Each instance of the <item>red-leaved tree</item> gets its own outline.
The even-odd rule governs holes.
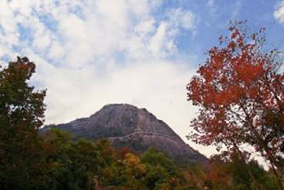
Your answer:
[[[239,152],[242,157],[241,145],[250,145],[268,161],[274,173],[278,179],[280,188],[283,189],[281,182],[281,172],[283,175],[284,160],[284,76],[279,59],[277,59],[278,52],[275,50],[266,53],[261,49],[265,40],[263,33],[264,29],[250,35],[242,31],[236,26],[229,27],[230,35],[224,38],[219,38],[220,45],[209,50],[209,56],[205,64],[200,67],[197,75],[193,77],[187,87],[188,93],[188,98],[194,105],[199,106],[199,115],[193,120],[191,124],[195,131],[188,136],[197,143],[204,145],[216,145],[217,147],[226,146],[228,150],[233,150]]]

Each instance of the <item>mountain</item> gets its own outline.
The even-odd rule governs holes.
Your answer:
[[[153,147],[163,152],[172,158],[182,162],[206,162],[207,158],[189,146],[165,123],[154,116],[145,109],[139,109],[133,105],[125,104],[111,104],[105,106],[99,111],[87,118],[83,118],[77,119],[69,123],[56,125],[51,125],[44,127],[42,133],[53,128],[58,128],[72,133],[76,138],[83,137],[87,139],[94,140],[101,138],[106,138],[110,140],[115,148],[120,148],[126,146],[139,153],[146,151],[149,147]]]

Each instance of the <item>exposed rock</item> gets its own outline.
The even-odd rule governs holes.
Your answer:
[[[150,147],[153,147],[163,152],[173,158],[183,162],[206,162],[207,158],[189,146],[166,124],[162,121],[157,119],[154,115],[150,113],[145,109],[139,109],[134,106],[126,104],[113,104],[105,106],[98,112],[88,118],[83,118],[75,120],[69,123],[63,124],[46,126],[43,130],[44,131],[54,127],[67,131],[75,135],[75,137],[82,137],[93,140],[96,140],[100,138],[108,138],[112,143],[115,148],[120,148],[125,146],[129,147],[135,151],[140,153],[146,150]]]

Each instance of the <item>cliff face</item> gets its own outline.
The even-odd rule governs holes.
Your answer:
[[[118,148],[126,146],[139,153],[144,151],[151,147],[153,147],[163,152],[174,159],[184,162],[206,162],[206,157],[196,151],[186,144],[184,142],[169,126],[162,121],[157,119],[154,115],[150,113],[145,109],[139,109],[134,106],[126,104],[112,104],[104,106],[101,110],[87,118],[83,118],[75,120],[69,123],[50,126],[46,126],[43,130],[44,131],[54,127],[67,131],[75,135],[75,137],[82,137],[93,140],[96,140],[100,138],[108,138],[114,147]]]

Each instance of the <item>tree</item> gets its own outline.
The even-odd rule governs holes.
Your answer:
[[[220,45],[209,50],[209,56],[205,64],[196,72],[199,74],[193,77],[187,87],[188,93],[188,100],[193,102],[193,104],[199,106],[199,114],[191,123],[195,131],[188,136],[196,142],[205,145],[215,145],[219,148],[222,146],[226,146],[228,150],[237,151],[244,160],[245,157],[240,149],[240,145],[251,145],[270,163],[271,167],[279,182],[279,187],[283,190],[283,186],[279,174],[283,173],[284,164],[283,160],[284,140],[284,75],[281,71],[281,63],[276,59],[278,51],[274,50],[267,53],[263,52],[262,48],[265,41],[262,28],[257,32],[250,35],[240,30],[237,25],[229,28],[230,36],[223,38],[222,35],[219,39]]]
[[[211,189],[218,190],[233,189],[234,186],[233,186],[231,177],[227,165],[226,165],[229,161],[226,154],[217,154],[219,155],[215,155],[211,156],[207,165],[207,169],[206,176],[205,185]]]
[[[9,62],[9,66],[0,70],[0,173],[1,189],[19,189],[25,187],[25,189],[32,188],[35,182],[33,176],[37,176],[37,172],[39,152],[37,129],[43,124],[45,107],[43,102],[45,95],[45,91],[35,91],[33,87],[28,84],[28,82],[35,71],[35,64],[31,62],[26,57],[22,58],[18,57],[16,62]]]
[[[178,177],[178,172],[177,168],[174,164],[174,162],[161,152],[151,147],[148,150],[141,155],[141,159],[142,163],[146,166],[146,170],[145,183],[148,189],[160,189],[164,186],[170,184],[174,185],[175,183],[179,183],[177,179]]]
[[[274,177],[270,175],[270,172],[265,171],[258,163],[258,162],[252,159],[247,163],[242,160],[236,152],[229,155],[226,150],[221,153],[216,155],[211,156],[209,161],[206,167],[206,185],[212,189],[227,190],[227,189],[242,190],[252,190],[258,188],[262,190],[278,189],[277,184]],[[247,167],[249,167],[251,172],[255,178],[253,180],[248,172]]]
[[[5,128],[9,130],[17,130],[21,128],[37,133],[37,129],[42,125],[44,120],[44,116],[45,106],[43,102],[45,95],[45,91],[35,91],[33,86],[31,86],[27,83],[35,72],[35,64],[25,57],[23,58],[18,57],[16,62],[10,62],[7,68],[4,68],[0,73],[0,94],[1,98],[0,107],[0,121],[1,129]]]
[[[102,151],[97,148],[98,144],[92,142],[85,139],[78,139],[76,142],[73,138],[72,135],[65,131],[58,129],[52,129],[43,135],[43,143],[45,147],[46,165],[45,170],[48,170],[47,178],[49,178],[49,183],[47,189],[68,189],[79,190],[83,189],[88,190],[93,189],[94,185],[95,176],[99,176],[101,174],[99,156],[98,156]]]

